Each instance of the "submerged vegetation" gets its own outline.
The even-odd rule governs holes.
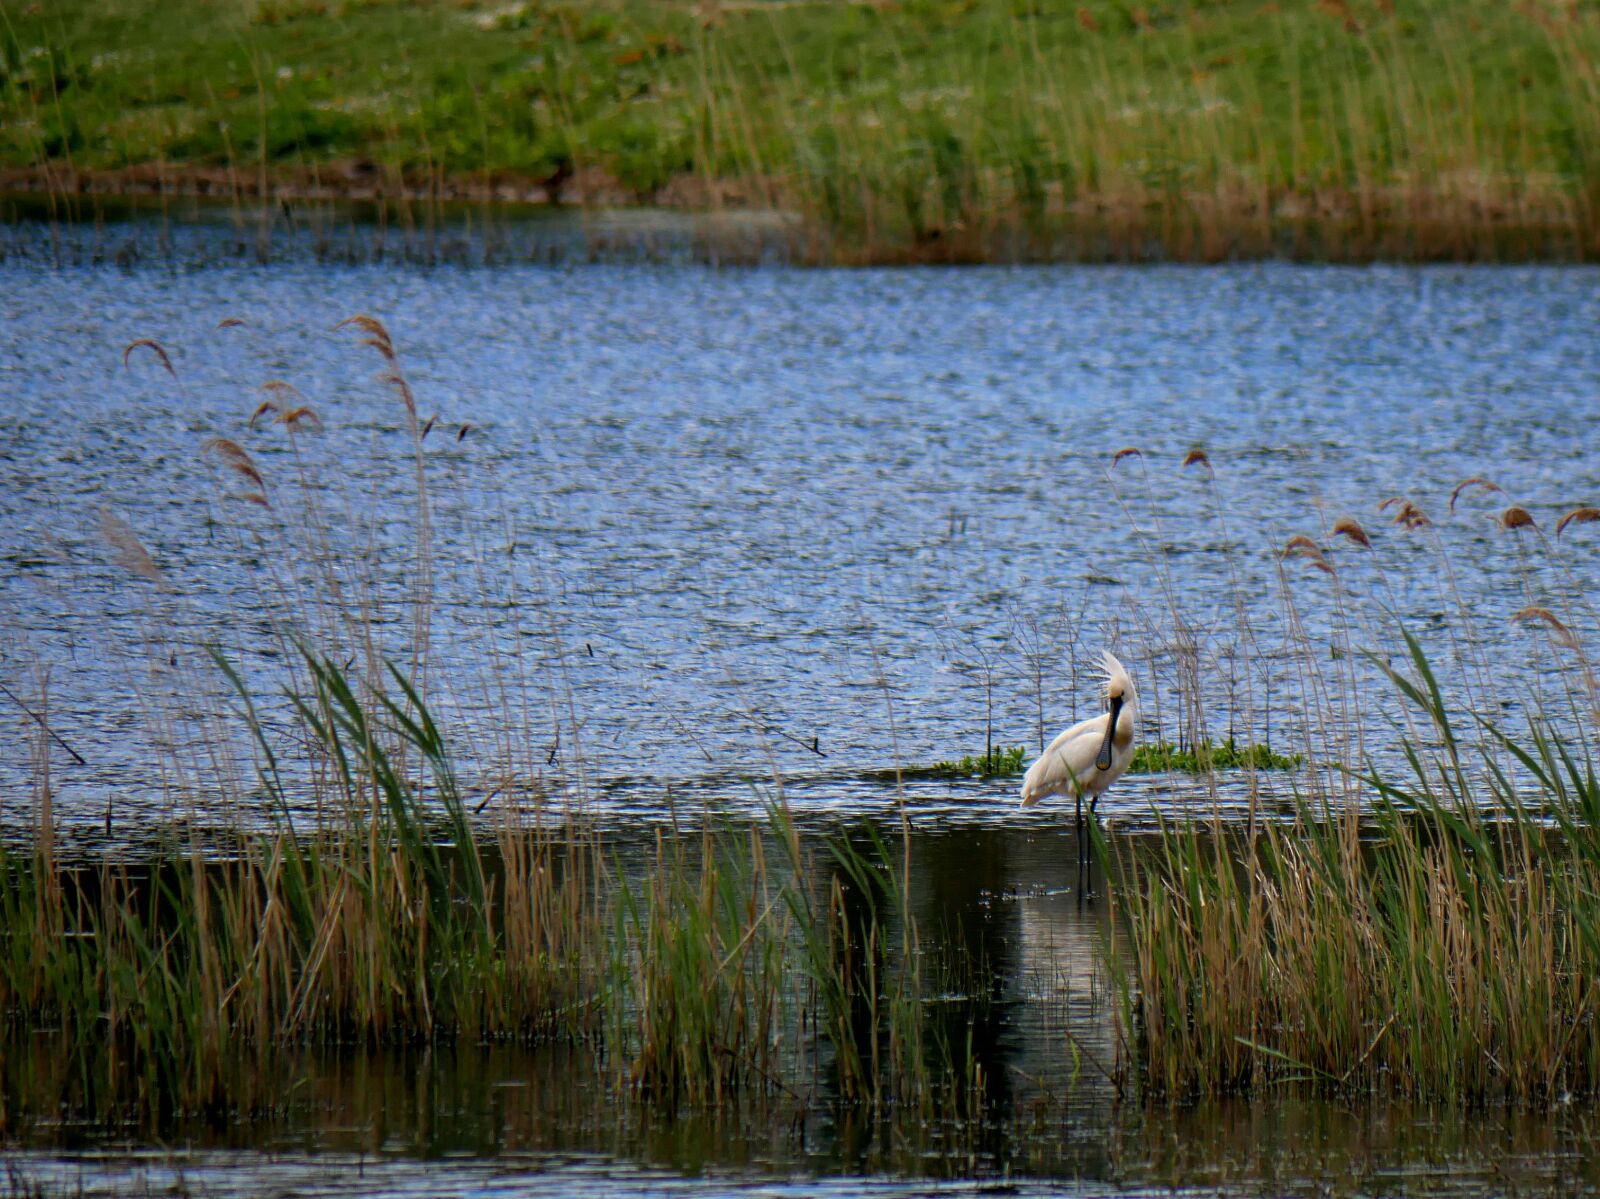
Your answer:
[[[897,775],[906,779],[948,779],[978,777],[1004,777],[1022,773],[1026,767],[1026,746],[1019,745],[1010,747],[1002,746],[974,755],[967,755],[955,760],[941,761],[925,767],[909,767],[899,771],[878,772],[875,777],[892,782]]]
[[[1180,748],[1167,741],[1137,744],[1128,773],[1181,773],[1203,775],[1212,771],[1240,769],[1285,771],[1296,770],[1304,761],[1303,755],[1277,753],[1268,746],[1254,743],[1241,746],[1231,736],[1219,742],[1207,742]]]
[[[797,259],[840,263],[1169,257],[1196,260],[1277,254],[1326,259],[1594,258],[1600,251],[1595,165],[1600,159],[1600,12],[1592,5],[1358,1],[1300,4],[966,2],[722,4],[671,0],[248,1],[64,0],[6,7],[0,29],[0,168],[13,184],[47,191],[58,217],[91,217],[94,191],[209,195],[237,205],[248,197],[375,199],[395,224],[432,225],[444,200],[522,200],[589,205],[656,203],[710,212],[743,207],[798,215],[776,234]]]

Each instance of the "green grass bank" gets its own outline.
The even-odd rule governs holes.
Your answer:
[[[783,211],[792,255],[803,262],[864,263],[1281,257],[1341,260],[1594,260],[1600,254],[1600,6],[1587,0],[1503,3],[1366,0],[1047,4],[1034,0],[698,0],[51,0],[0,0],[0,190],[47,192],[63,218],[92,219],[96,194],[209,195],[240,203],[263,194],[298,203],[358,198],[405,210],[460,199],[489,209],[511,202]]]

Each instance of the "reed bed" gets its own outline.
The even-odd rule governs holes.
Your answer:
[[[1291,536],[1279,554],[1282,613],[1298,684],[1290,695],[1307,759],[1286,809],[1251,803],[1248,821],[1224,821],[1217,812],[1159,813],[1155,841],[1118,847],[1115,899],[1127,921],[1127,940],[1115,948],[1122,1084],[1158,1102],[1262,1091],[1289,1084],[1342,1095],[1398,1095],[1426,1101],[1544,1105],[1600,1094],[1600,1026],[1593,1009],[1600,948],[1600,778],[1595,770],[1600,697],[1583,638],[1596,619],[1559,532],[1547,536],[1525,506],[1511,502],[1494,515],[1523,595],[1508,624],[1534,632],[1523,682],[1488,677],[1481,615],[1461,599],[1451,558],[1429,513],[1409,498],[1381,502],[1414,567],[1432,576],[1448,618],[1435,626],[1433,651],[1397,612],[1400,584],[1384,565],[1385,548],[1352,517],[1321,517],[1321,536]],[[1449,509],[1471,497],[1506,501],[1495,482],[1471,477],[1454,489]],[[1310,591],[1329,606],[1313,636],[1305,603]],[[1556,522],[1561,530],[1591,520],[1580,506]],[[1560,615],[1540,600],[1541,580],[1568,610]],[[1246,674],[1241,703],[1253,708],[1257,684]],[[1239,642],[1260,644],[1260,627],[1240,630]],[[1387,738],[1399,756],[1373,752]],[[1220,483],[1205,460],[1206,487]],[[1201,654],[1205,674],[1221,661]]]
[[[1593,766],[1535,727],[1527,742],[1502,744],[1531,777],[1532,787],[1490,769],[1487,797],[1462,790],[1463,772],[1455,763],[1418,759],[1416,777],[1402,784],[1371,778],[1380,795],[1366,814],[1331,818],[1308,812],[1293,824],[1269,827],[1253,844],[1193,826],[1166,828],[1157,851],[1134,868],[1139,882],[1125,890],[1138,990],[1125,996],[1138,1077],[1151,1094],[1174,1097],[1244,1091],[1289,1081],[1350,1093],[1391,1092],[1432,1100],[1551,1102],[1600,1092],[1600,1029],[1592,1010],[1600,924],[1596,830],[1600,798]]]
[[[386,426],[398,435],[410,510],[388,524],[384,564],[404,585],[381,596],[367,567],[334,550],[331,528],[357,508],[339,501],[340,478],[312,443],[328,419],[284,380],[271,380],[251,399],[250,434],[282,440],[270,466],[238,440],[212,436],[198,450],[215,474],[221,527],[258,570],[261,611],[275,613],[266,643],[183,645],[184,595],[126,520],[106,508],[100,526],[109,556],[151,607],[144,651],[156,667],[142,699],[177,817],[152,846],[105,856],[62,851],[49,765],[60,750],[44,694],[33,701],[34,823],[26,843],[0,847],[0,1051],[48,1036],[75,1068],[51,1084],[0,1086],[0,1135],[54,1108],[78,1118],[152,1123],[270,1108],[285,1058],[310,1049],[381,1050],[447,1044],[562,1044],[585,1054],[621,1100],[702,1108],[774,1100],[805,1106],[828,1094],[862,1112],[927,1113],[953,1093],[952,1071],[922,1033],[922,952],[905,897],[909,850],[868,831],[804,836],[789,815],[778,779],[765,824],[735,825],[707,812],[648,847],[598,831],[578,797],[552,801],[527,709],[502,678],[476,681],[504,721],[472,755],[499,782],[467,792],[435,700],[473,682],[451,677],[434,613],[435,504],[424,445],[438,418],[423,419],[394,342],[382,322],[361,314],[338,326],[381,363]],[[174,362],[160,344],[145,338],[127,346],[176,382]],[[275,663],[276,694],[253,687],[247,660]],[[510,650],[517,673],[534,669]]]
[[[1588,5],[1359,1],[1284,6],[977,3],[706,5],[673,0],[426,4],[97,5],[75,2],[13,13],[0,31],[0,164],[13,182],[45,191],[56,219],[92,217],[100,191],[207,195],[231,206],[241,233],[266,255],[281,214],[256,199],[304,200],[302,220],[326,226],[331,198],[371,201],[407,244],[432,242],[449,203],[464,200],[491,227],[508,201],[605,207],[654,203],[715,214],[743,208],[798,216],[770,239],[799,261],[850,263],[1291,257],[1338,260],[1594,259],[1600,248],[1595,204],[1600,20]],[[711,230],[704,250],[714,257],[740,246]]]
[[[708,821],[693,835],[661,839],[643,860],[594,836],[544,830],[528,811],[502,815],[488,834],[468,817],[430,710],[395,670],[388,690],[365,683],[306,650],[314,692],[295,701],[347,804],[343,818],[307,834],[286,825],[247,839],[227,857],[182,844],[136,861],[60,862],[42,836],[31,853],[0,853],[0,1040],[50,1032],[73,1057],[101,1072],[77,1093],[144,1120],[159,1112],[225,1114],[261,1100],[236,1070],[242,1057],[271,1078],[273,1055],[301,1047],[557,1041],[589,1046],[623,1095],[700,1106],[811,1093],[820,1070],[843,1100],[872,1107],[932,1105],[936,1095],[918,1024],[921,995],[916,932],[904,909],[896,856],[874,836],[863,851],[844,839],[810,847],[779,806],[769,828],[734,833]],[[0,1109],[0,1129],[31,1114]],[[274,759],[265,735],[254,725],[264,763]],[[396,764],[409,754],[427,767],[410,773]]]

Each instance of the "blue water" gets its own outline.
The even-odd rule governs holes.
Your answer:
[[[51,726],[89,761],[80,767],[55,750],[56,806],[97,827],[108,803],[127,820],[170,811],[180,779],[153,780],[152,719],[171,742],[206,738],[195,710],[152,715],[153,695],[191,647],[215,638],[269,694],[282,674],[268,650],[275,627],[326,627],[309,561],[333,559],[365,612],[396,623],[386,651],[402,658],[417,509],[405,412],[344,317],[368,312],[386,321],[423,418],[439,416],[424,446],[433,512],[435,697],[481,781],[537,772],[554,791],[648,812],[666,785],[748,801],[746,777],[778,775],[821,807],[860,801],[857,772],[956,757],[995,742],[1030,744],[1095,710],[1092,659],[1112,645],[1140,680],[1145,737],[1186,735],[1173,612],[1196,645],[1205,728],[1307,749],[1304,674],[1285,614],[1277,551],[1296,532],[1317,538],[1348,513],[1376,539],[1370,553],[1335,539],[1344,603],[1321,572],[1292,559],[1283,576],[1320,659],[1340,636],[1355,649],[1399,646],[1380,609],[1397,609],[1447,665],[1469,639],[1506,707],[1528,702],[1530,656],[1557,673],[1567,664],[1509,616],[1533,602],[1592,632],[1593,610],[1580,600],[1597,558],[1592,525],[1545,540],[1562,511],[1600,498],[1600,273],[1588,268],[1111,268],[813,271],[607,266],[494,269],[315,266],[50,270],[14,261],[0,268],[7,342],[0,382],[8,433],[0,447],[0,609],[8,634],[0,682],[35,697],[46,669]],[[283,428],[247,426],[267,380],[289,381],[323,420],[292,454]],[[107,504],[144,540],[172,590],[160,592],[113,562],[98,524]],[[256,508],[200,448],[220,434],[254,454],[276,507]],[[1010,786],[918,785],[919,798],[947,816],[1008,813]],[[3,781],[12,806],[30,769],[25,718],[8,702]],[[1412,496],[1436,524],[1417,533],[1391,526],[1379,502]],[[1528,507],[1543,532],[1504,533],[1491,517],[1513,500]],[[1138,810],[1168,781],[1128,779],[1107,802]],[[1395,710],[1388,693],[1363,734],[1380,753]],[[1448,509],[1453,487],[1474,475],[1503,488]],[[188,704],[215,681],[204,660],[185,674]],[[147,350],[123,348],[145,336],[168,348],[176,379]],[[323,528],[307,529],[308,493],[323,507]],[[1216,474],[1179,462],[1199,446]]]

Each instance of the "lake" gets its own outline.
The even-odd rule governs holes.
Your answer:
[[[1515,723],[1568,682],[1573,666],[1512,616],[1532,604],[1590,623],[1595,540],[1580,525],[1556,542],[1560,514],[1600,497],[1600,271],[1590,268],[1322,268],[1277,266],[824,271],[627,262],[572,265],[239,264],[182,252],[115,265],[56,266],[13,254],[0,267],[7,346],[0,362],[0,683],[0,819],[9,842],[31,836],[40,798],[36,711],[49,711],[51,818],[75,853],[134,852],[174,829],[266,823],[233,693],[202,648],[216,644],[271,710],[287,677],[284,628],[341,631],[329,580],[368,616],[381,655],[404,661],[425,591],[429,690],[474,802],[489,810],[512,778],[630,845],[682,820],[755,818],[780,795],[810,829],[909,817],[918,923],[952,952],[993,964],[993,994],[954,997],[1000,1096],[981,1121],[907,1135],[813,1113],[802,1125],[616,1110],[548,1054],[489,1049],[382,1061],[308,1057],[300,1098],[252,1125],[183,1129],[181,1151],[101,1128],[31,1122],[16,1135],[18,1177],[85,1192],[338,1193],[814,1193],[813,1175],[846,1193],[926,1194],[1005,1178],[1016,1193],[1148,1190],[1482,1193],[1593,1188],[1593,1113],[1444,1112],[1285,1099],[1147,1111],[1114,1103],[1109,1083],[1065,1047],[1108,1052],[1112,1032],[1097,981],[1112,917],[1071,895],[1071,803],[1017,811],[1014,779],[914,777],[898,790],[884,773],[1040,739],[1097,710],[1094,659],[1108,646],[1134,669],[1145,740],[1235,737],[1318,758],[1399,768],[1400,697],[1362,653],[1403,654],[1391,617],[1417,632],[1466,705]],[[1138,836],[1162,809],[1242,819],[1314,787],[1307,772],[1220,775],[1214,789],[1180,774],[1129,775],[1100,804],[1117,835]],[[424,506],[406,409],[348,316],[382,320],[423,423]],[[149,579],[106,536],[106,507],[148,550]],[[1306,663],[1328,660],[1361,709],[1322,697]],[[264,398],[316,410],[294,433],[258,410]],[[1425,529],[1395,526],[1389,497],[1407,496],[1431,517]],[[214,437],[242,446],[260,479],[229,466]],[[1371,547],[1329,536],[1343,516],[1361,522]],[[1306,534],[1336,574],[1282,548]],[[1538,527],[1508,530],[1494,518],[1516,503]],[[235,781],[207,803],[208,771]]]

